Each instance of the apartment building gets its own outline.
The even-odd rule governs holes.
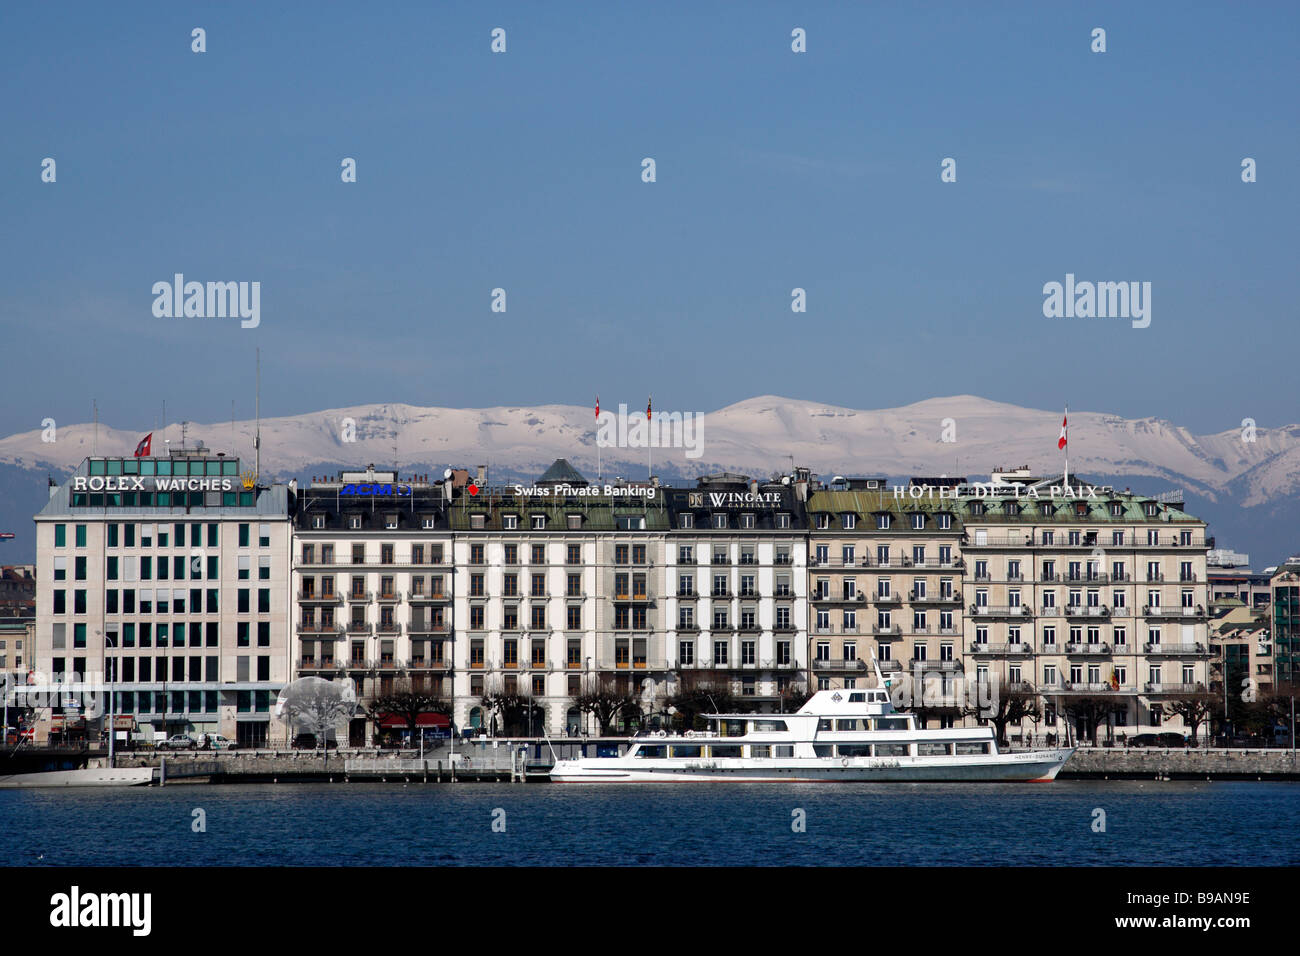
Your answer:
[[[695,488],[665,488],[671,526],[667,550],[664,613],[666,665],[679,683],[721,687],[765,713],[783,709],[794,690],[806,688],[808,596],[807,591],[807,528],[804,504],[810,482],[806,473],[770,483],[726,473],[699,477]]]
[[[297,495],[293,518],[293,673],[295,677],[350,678],[356,687],[360,706],[347,734],[354,747],[369,744],[375,731],[368,706],[375,696],[401,687],[449,695],[455,661],[452,616],[455,579],[449,506],[453,493],[466,484],[465,472],[436,481],[424,475],[403,477],[393,470],[376,471],[372,464],[367,469],[341,472],[337,477],[315,479]]]
[[[816,690],[875,684],[869,661],[874,656],[886,678],[904,671],[918,676],[933,672],[954,674],[962,670],[963,568],[961,545],[963,526],[954,500],[939,497],[937,489],[948,484],[926,485],[937,490],[935,495],[915,498],[895,495],[885,478],[840,479],[810,494],[807,507],[809,527],[809,668]],[[953,712],[939,716],[942,725],[952,725]]]
[[[51,486],[50,500],[35,517],[37,545],[35,644],[24,697],[36,710],[36,739],[97,739],[111,710],[118,729],[174,733],[218,732],[249,746],[267,741],[275,696],[289,678],[289,486],[259,484],[251,471],[242,471],[240,460],[199,447],[159,457],[85,459],[65,483]]]
[[[534,485],[478,488],[476,495],[461,495],[450,509],[455,564],[461,582],[454,595],[456,667],[451,688],[457,725],[490,728],[493,715],[481,702],[485,695],[529,696],[540,709],[539,720],[551,734],[575,733],[589,724],[574,702],[587,689],[611,684],[619,693],[657,698],[669,678],[663,614],[668,516],[662,491],[656,484],[594,485],[560,459]]]

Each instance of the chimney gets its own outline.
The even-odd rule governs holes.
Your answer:
[[[487,465],[478,465],[476,475],[476,484],[481,487],[486,485],[487,469]]]

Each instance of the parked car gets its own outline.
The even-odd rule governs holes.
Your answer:
[[[1133,747],[1176,747],[1195,746],[1195,741],[1191,740],[1183,734],[1174,732],[1164,732],[1160,733],[1146,733],[1136,735],[1130,739],[1129,745]]]
[[[161,748],[173,750],[191,750],[196,749],[197,745],[196,741],[187,735],[174,735],[158,746]]]
[[[200,749],[221,750],[228,750],[236,748],[235,742],[220,734],[204,734],[200,736],[199,745]]]

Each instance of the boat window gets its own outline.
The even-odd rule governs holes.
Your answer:
[[[884,692],[876,692],[878,693],[873,693],[871,699],[877,702],[882,702],[886,700],[888,695]]]
[[[717,758],[737,758],[742,756],[742,747],[737,745],[715,745],[710,748],[710,756]]]
[[[950,743],[920,742],[917,746],[917,750],[918,756],[941,756],[950,755],[952,744]]]
[[[836,722],[836,731],[855,731],[859,730],[859,721],[856,719],[838,719]]]
[[[662,758],[666,756],[666,747],[661,745],[640,745],[636,750],[633,756],[640,758]]]
[[[879,757],[897,757],[909,755],[909,745],[904,743],[875,744],[875,755]]]
[[[980,742],[960,742],[956,743],[956,755],[962,755],[988,754],[989,750],[989,745],[987,741]]]
[[[746,732],[746,721],[742,720],[735,720],[727,721],[721,721],[721,736],[732,737],[744,736]]]
[[[679,758],[686,757],[699,757],[701,754],[701,747],[697,745],[675,745],[671,747],[671,756]]]
[[[750,757],[766,758],[770,757],[771,750],[770,745],[750,745]]]
[[[820,718],[818,722],[818,731],[831,731],[833,726],[831,718]]]
[[[753,722],[753,728],[755,732],[784,732],[788,729],[786,722],[782,720],[757,720]]]
[[[866,693],[852,693],[849,697],[849,703],[861,703],[866,702]]]
[[[905,717],[882,717],[875,720],[875,729],[880,731],[895,730],[905,730],[909,729],[909,720]]]
[[[845,757],[867,757],[871,756],[871,745],[867,744],[842,744],[837,747],[838,756]]]
[[[830,744],[814,744],[814,753],[816,757],[832,757],[834,749]]]
[[[792,758],[794,755],[794,745],[774,745],[774,756],[777,758]]]

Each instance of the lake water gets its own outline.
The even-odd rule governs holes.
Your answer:
[[[199,785],[103,790],[0,791],[0,865],[702,865],[1293,865],[1300,862],[1300,783],[1060,781],[1052,784],[1002,785],[940,784],[911,785],[719,784],[610,786],[531,784],[313,784]],[[193,832],[194,810],[202,810],[207,832]],[[1094,832],[1097,810],[1104,812],[1105,832]],[[807,829],[793,831],[800,809]]]

